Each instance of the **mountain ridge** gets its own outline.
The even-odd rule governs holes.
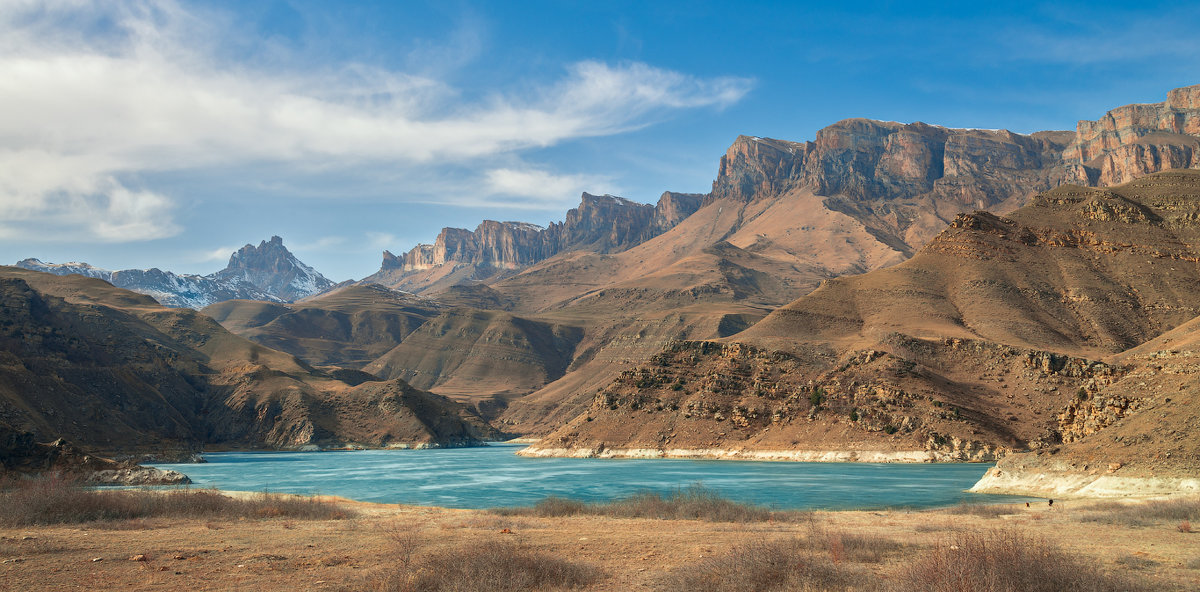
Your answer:
[[[80,262],[57,264],[43,262],[33,257],[15,263],[16,267],[59,275],[75,274],[104,280],[116,286],[151,296],[165,306],[198,309],[217,302],[238,299],[278,302],[289,302],[321,293],[333,287],[334,283],[300,261],[284,247],[280,236],[274,236],[256,246],[248,244],[232,254],[226,268],[209,275],[179,274],[154,268],[111,271]]]

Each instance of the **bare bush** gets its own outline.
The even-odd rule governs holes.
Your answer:
[[[676,569],[659,583],[658,589],[668,592],[762,592],[791,590],[813,590],[832,591],[873,589],[869,579],[863,572],[835,564],[830,560],[811,552],[808,542],[798,539],[756,543],[735,547],[727,553]]]
[[[849,562],[868,563],[879,563],[888,555],[901,551],[905,547],[902,543],[886,537],[823,530],[819,528],[814,528],[801,542],[812,551],[826,551],[831,561],[835,563]]]
[[[999,530],[985,533],[959,533],[952,543],[937,546],[902,573],[889,589],[905,592],[1095,592],[1142,590],[1142,586],[1130,580],[1098,570],[1093,562],[1067,553],[1039,539],[1030,538],[1015,531]]]
[[[234,498],[213,490],[184,489],[164,491],[96,489],[84,487],[73,481],[56,476],[9,481],[0,485],[0,524],[8,526],[36,525],[106,521],[122,526],[143,527],[139,519],[159,517],[200,518],[266,518],[281,517],[305,519],[341,519],[351,516],[348,511],[317,498],[263,493],[246,498]]]
[[[510,592],[575,589],[581,588],[597,580],[601,575],[599,571],[591,567],[570,562],[508,542],[479,542],[435,551],[421,556],[411,567],[388,570],[367,582],[363,589],[375,592]]]

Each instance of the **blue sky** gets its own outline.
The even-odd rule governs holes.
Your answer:
[[[327,2],[321,1],[211,2],[0,0],[0,263],[33,257],[55,262],[81,260],[112,269],[152,266],[190,274],[215,272],[238,246],[277,235],[304,260],[335,280],[360,278],[377,270],[383,248],[399,252],[433,239],[442,226],[474,227],[482,218],[549,223],[577,203],[580,191],[615,194],[650,203],[663,191],[707,192],[724,150],[739,133],[803,141],[831,122],[854,117],[1019,131],[1069,128],[1121,104],[1162,101],[1170,88],[1200,83],[1200,6],[1185,3],[655,2]]]

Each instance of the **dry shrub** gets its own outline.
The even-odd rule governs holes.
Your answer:
[[[797,522],[811,519],[811,512],[777,511],[751,504],[736,502],[723,497],[716,491],[700,485],[693,485],[665,496],[652,492],[643,492],[610,502],[598,503],[587,503],[554,496],[543,499],[531,507],[498,508],[493,511],[502,515],[553,517],[576,515],[595,515],[624,518],[691,519],[718,522],[747,522],[776,521]]]
[[[113,523],[117,527],[147,528],[142,519],[156,517],[221,519],[283,517],[305,519],[340,519],[350,516],[346,510],[315,498],[262,493],[246,499],[233,498],[214,490],[199,490],[183,489],[164,491],[95,489],[84,487],[71,480],[56,476],[10,481],[0,484],[0,524],[7,526],[37,525],[101,521]]]
[[[576,515],[587,513],[587,507],[583,502],[562,497],[556,496],[550,496],[538,502],[534,505],[530,514],[539,517],[558,517]]]
[[[799,539],[754,543],[733,548],[726,554],[706,559],[677,569],[662,580],[656,588],[668,592],[761,592],[788,590],[816,590],[831,591],[872,589],[869,578],[860,571],[837,565],[827,559],[812,553],[807,542]]]
[[[889,586],[890,590],[905,592],[1095,592],[1142,590],[1142,586],[1119,576],[1098,571],[1093,561],[1067,553],[1039,539],[1032,538],[1010,530],[1000,530],[984,533],[959,533],[951,544],[940,545],[918,560]]]
[[[1086,522],[1097,522],[1109,524],[1119,524],[1129,526],[1144,526],[1163,521],[1177,521],[1200,520],[1200,497],[1177,497],[1173,498],[1133,503],[1109,502],[1101,502],[1088,505],[1077,509],[1085,513],[1079,520]]]
[[[601,572],[591,567],[570,562],[508,542],[478,542],[435,551],[419,557],[408,570],[403,568],[386,571],[367,583],[364,589],[379,592],[515,592],[545,590],[579,589],[599,579]]]
[[[890,538],[840,532],[815,531],[807,537],[809,547],[818,549],[822,547],[828,549],[830,559],[835,563],[846,561],[865,563],[879,563],[888,555],[899,551],[905,548],[903,544]]]

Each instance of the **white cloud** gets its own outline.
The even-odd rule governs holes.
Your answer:
[[[368,247],[371,251],[377,251],[391,247],[399,243],[399,237],[392,233],[373,231],[369,231],[365,233]]]
[[[127,187],[131,180],[150,173],[199,170],[214,171],[260,161],[292,173],[370,166],[431,166],[466,163],[575,138],[613,134],[642,127],[669,110],[703,107],[722,108],[742,99],[753,83],[741,78],[703,79],[639,63],[584,62],[571,65],[560,81],[513,96],[497,94],[480,101],[462,102],[459,91],[432,77],[351,64],[318,69],[271,70],[222,58],[221,15],[195,13],[167,1],[57,2],[10,2],[0,7],[0,211],[37,224],[69,226],[97,241],[143,240],[176,234],[170,195]],[[545,176],[542,186],[527,172],[501,170],[487,179],[505,194],[548,198],[549,187],[578,188],[578,178]],[[82,206],[88,217],[67,208]]]
[[[197,263],[220,262],[227,262],[233,253],[238,250],[239,246],[223,246],[199,252],[190,260]]]
[[[485,177],[489,196],[486,201],[491,204],[502,203],[506,205],[536,209],[554,209],[572,205],[584,190],[597,191],[597,186],[604,186],[609,180],[599,176],[574,174],[560,175],[537,169],[498,168],[487,171]],[[521,198],[517,200],[509,200],[497,199],[496,195]]]

